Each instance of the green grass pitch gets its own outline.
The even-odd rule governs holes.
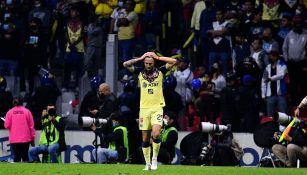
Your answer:
[[[3,175],[70,175],[135,175],[307,175],[307,168],[272,168],[240,167],[221,167],[199,166],[168,165],[159,165],[158,170],[154,171],[143,171],[144,165],[120,164],[98,164],[47,164],[13,163],[0,163],[0,174]]]

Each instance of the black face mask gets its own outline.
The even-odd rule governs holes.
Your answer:
[[[101,99],[101,100],[105,98],[105,94],[98,94],[99,99]]]
[[[300,27],[294,27],[293,30],[295,33],[301,34],[303,31],[304,30]]]
[[[206,8],[207,7],[212,7],[212,4],[214,4],[210,1],[205,1]]]
[[[211,71],[212,69],[212,73],[214,73],[218,72],[218,68],[212,68]]]
[[[263,40],[265,41],[269,41],[271,39],[267,36],[263,36]]]
[[[30,28],[33,32],[34,31],[38,30],[38,26],[36,25],[31,25]]]

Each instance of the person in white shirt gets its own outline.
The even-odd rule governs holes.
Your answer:
[[[193,72],[190,70],[189,65],[190,61],[186,58],[178,59],[179,63],[177,66],[177,70],[173,74],[177,81],[177,85],[175,89],[175,91],[179,93],[185,106],[187,106],[188,103],[192,101],[192,96],[191,83],[194,77]]]

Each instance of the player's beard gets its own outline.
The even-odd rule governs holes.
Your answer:
[[[142,74],[143,78],[150,82],[154,81],[158,76],[159,74],[159,72],[157,68],[152,68],[154,69],[146,70],[146,69],[142,71]]]

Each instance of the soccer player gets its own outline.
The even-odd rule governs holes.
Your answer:
[[[141,57],[129,60],[123,63],[123,66],[133,73],[137,75],[140,87],[140,101],[139,124],[139,128],[142,132],[142,148],[146,165],[144,170],[157,170],[157,158],[160,147],[161,142],[160,135],[161,128],[163,121],[163,108],[165,104],[162,87],[164,74],[173,67],[176,63],[176,59],[171,58],[167,57],[161,57],[157,56],[154,52],[148,52],[141,56]],[[144,64],[144,68],[136,67],[133,65],[138,62],[143,60]],[[162,61],[167,63],[159,68],[155,67],[157,61]],[[151,160],[150,156],[151,154],[150,139],[152,136],[152,143],[153,155]]]

